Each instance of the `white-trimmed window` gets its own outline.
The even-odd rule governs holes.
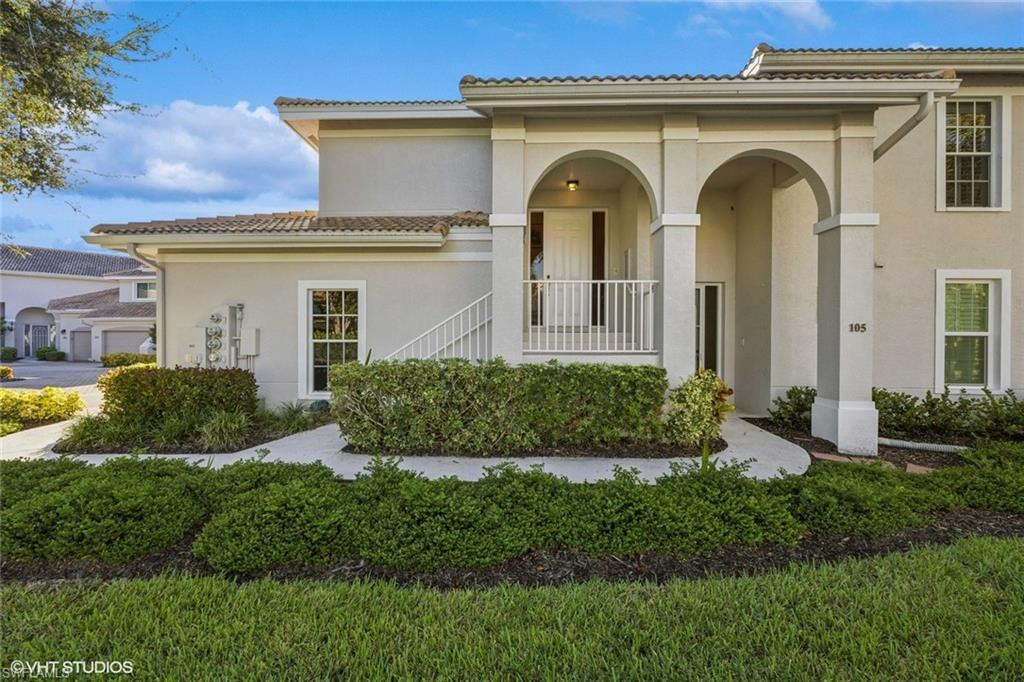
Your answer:
[[[1010,277],[1009,270],[938,270],[936,281],[936,374],[935,387],[938,392],[947,386],[952,390],[980,391],[983,387],[999,392],[1009,384]]]
[[[947,99],[937,104],[937,211],[980,211],[1009,210],[1011,169],[1010,162],[1010,114],[1007,99],[1001,96],[978,96]]]
[[[156,299],[156,282],[135,282],[135,300],[151,300]]]
[[[365,354],[365,281],[326,280],[322,281],[300,281],[298,294],[300,363],[299,368],[299,398],[328,397],[329,370],[332,365],[361,360]]]

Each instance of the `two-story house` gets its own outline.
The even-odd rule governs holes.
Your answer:
[[[99,353],[94,354],[91,346],[92,334],[82,323],[71,325],[68,318],[53,304],[65,299],[106,300],[110,298],[110,288],[118,283],[118,271],[138,270],[138,262],[132,258],[114,253],[102,253],[9,244],[0,245],[0,316],[3,320],[0,345],[15,347],[17,357],[32,357],[39,347],[55,347],[67,353],[68,360],[99,359]],[[95,330],[99,346],[117,343],[126,339],[118,330],[108,338],[104,338],[104,327]],[[147,319],[133,321],[137,338],[140,325],[143,331],[153,324],[155,309],[151,302]],[[151,272],[145,274],[150,288],[155,287],[155,275]],[[119,319],[113,324],[122,326],[125,320]]]
[[[738,409],[762,414],[773,398],[793,385],[816,385],[812,430],[851,454],[876,452],[877,422],[872,385],[918,393],[948,386],[973,392],[1024,387],[1024,49],[780,50],[761,44],[738,76],[463,77],[459,101],[371,102],[278,98],[280,117],[320,155],[318,211],[97,225],[86,241],[126,251],[156,269],[161,296],[156,305],[160,363],[249,366],[269,401],[325,397],[329,365],[372,357],[504,357],[508,362],[585,361],[662,364],[675,382],[704,365],[733,385]]]
[[[147,267],[136,266],[104,274],[106,288],[83,294],[49,300],[46,311],[55,318],[55,346],[66,353],[69,360],[100,360],[103,355],[117,352],[150,353],[154,345],[150,334],[155,322],[157,292],[155,271]]]

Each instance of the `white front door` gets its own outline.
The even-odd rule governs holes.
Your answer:
[[[574,211],[546,211],[544,215],[544,264],[546,324],[575,327],[588,326],[590,317],[590,284],[592,260],[591,240],[592,236],[592,212],[588,210]]]

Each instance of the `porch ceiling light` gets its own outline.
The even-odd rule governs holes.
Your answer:
[[[577,191],[579,187],[579,181],[575,179],[571,179],[566,182],[566,185],[569,191]]]

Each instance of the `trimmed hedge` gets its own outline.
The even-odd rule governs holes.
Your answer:
[[[3,529],[3,551],[7,557],[31,560],[51,560],[67,558],[92,559],[112,563],[120,563],[164,549],[179,540],[205,516],[208,505],[204,484],[206,471],[179,460],[142,460],[123,457],[103,465],[70,472],[61,479],[64,484],[40,493],[25,496],[0,512],[0,525]],[[2,468],[6,474],[9,464]]]
[[[51,350],[42,355],[41,359],[45,361],[66,361],[66,353],[62,351],[56,350]]]
[[[36,348],[34,353],[37,360],[47,360],[46,356],[50,353],[59,350],[55,347],[51,346],[43,346]]]
[[[156,356],[150,354],[127,352],[119,352],[102,355],[100,360],[103,367],[121,367],[139,364],[156,364]]]
[[[355,449],[372,452],[412,452],[425,451],[482,454],[505,454],[543,446],[594,445],[628,441],[650,441],[659,437],[661,411],[668,385],[665,370],[659,367],[592,364],[528,364],[512,367],[500,359],[474,364],[462,359],[379,361],[368,364],[348,363],[331,367],[332,410],[345,437]]]
[[[450,479],[432,480],[398,468],[394,460],[375,462],[349,486],[319,480],[292,480],[247,493],[207,523],[193,546],[196,554],[221,571],[241,574],[289,564],[326,564],[360,556],[379,565],[423,570],[447,566],[478,566],[494,564],[534,549],[570,547],[599,554],[661,552],[691,553],[709,551],[731,544],[793,543],[801,530],[781,499],[734,467],[703,472],[681,469],[649,486],[623,470],[613,480],[581,486],[539,471],[522,471],[512,466],[496,467],[476,484]]]
[[[97,383],[103,395],[103,414],[113,420],[134,422],[141,424],[161,422],[172,416],[190,419],[198,419],[219,411],[238,412],[253,416],[259,406],[256,381],[252,373],[241,369],[167,368],[137,365],[114,369],[99,378]]]
[[[38,424],[66,420],[84,408],[84,403],[79,393],[48,386],[40,390],[22,390],[0,389],[0,415],[5,423],[26,424]]]
[[[929,391],[922,398],[875,387],[871,393],[878,413],[880,435],[887,437],[925,440],[932,439],[957,439],[1024,440],[1024,402],[1010,389],[1002,395],[996,395],[984,388],[981,396],[969,396],[962,393],[954,399],[948,389],[938,395]],[[813,387],[791,387],[784,397],[774,399],[774,408],[768,410],[771,421],[778,426],[810,432],[811,408],[817,392]]]
[[[14,362],[17,358],[17,351],[15,347],[2,346],[4,347],[0,347],[0,361],[5,362]]]

